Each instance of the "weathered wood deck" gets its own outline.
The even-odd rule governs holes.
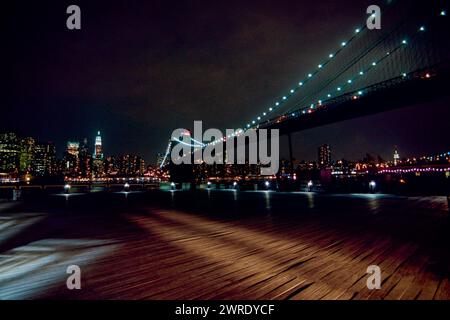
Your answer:
[[[346,223],[312,218],[297,220],[293,218],[252,217],[236,220],[215,218],[178,211],[152,208],[138,213],[123,213],[117,218],[74,216],[64,218],[37,214],[0,216],[0,229],[2,243],[14,243],[0,249],[0,298],[113,299],[450,299],[449,264],[449,250],[383,232],[371,223]],[[66,290],[66,267],[73,263],[82,268],[82,290]],[[369,290],[366,286],[366,268],[374,263],[382,269],[382,286],[380,290]]]

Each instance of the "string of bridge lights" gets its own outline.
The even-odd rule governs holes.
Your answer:
[[[190,138],[194,145],[192,145],[176,138],[175,141],[194,147],[201,148],[222,142],[239,135],[250,129],[259,125],[263,117],[265,117],[277,107],[279,107],[292,96],[312,78],[316,75],[341,52],[344,48],[348,46],[351,41],[367,27],[355,29],[355,34],[347,41],[343,41],[340,48],[333,53],[330,53],[327,60],[318,66],[314,72],[308,74],[304,80],[299,82],[296,89],[291,89],[289,94],[285,95],[278,101],[276,101],[274,106],[268,108],[268,111],[262,113],[262,115],[257,117],[257,120],[252,120],[251,123],[247,123],[245,130],[241,129],[236,130],[234,133],[220,139],[205,144]],[[357,75],[347,80],[345,84],[339,86],[335,89],[338,93],[343,91],[345,85],[352,85],[359,79],[377,66],[383,61],[389,57],[398,50],[405,47],[409,44],[408,39],[404,38],[399,45],[392,50],[388,51],[384,56],[379,59],[372,62],[366,69],[359,71]],[[316,106],[314,102],[309,106],[295,111],[290,114],[293,117],[307,114],[313,112]],[[317,101],[318,106],[322,106],[323,102],[327,99],[333,98],[333,93],[331,92],[327,94],[326,98]],[[426,25],[420,25],[417,31],[418,33],[422,33],[426,31]],[[351,98],[356,99],[365,93],[361,89]],[[447,12],[443,10],[438,14],[441,16],[446,16]],[[402,73],[401,77],[407,77],[408,73]],[[282,115],[283,117],[290,116],[289,112]],[[169,152],[166,152],[166,158]]]
[[[341,53],[343,49],[349,45],[356,37],[358,35],[366,29],[367,29],[367,26],[363,26],[365,27],[355,29],[354,33],[351,38],[346,41],[341,42],[340,47],[334,52],[329,54],[327,59],[323,62],[318,65],[316,70],[312,72],[307,74],[307,76],[289,91],[289,93],[283,96],[277,101],[273,107],[269,107],[267,111],[263,112],[262,115],[258,116],[257,119],[252,121],[245,126],[246,130],[251,128],[253,123],[254,126],[260,123],[255,121],[260,121],[264,117],[265,117],[277,107],[279,107],[298,91],[302,87],[312,78],[316,75],[340,53]],[[240,129],[224,138],[219,140],[222,141],[244,133],[244,130]],[[212,141],[214,142],[207,143],[206,146],[211,145],[215,145],[220,141]]]
[[[261,123],[261,120],[278,107],[285,103],[291,97],[312,78],[316,75],[342,51],[346,47],[350,44],[352,40],[367,27],[355,29],[355,34],[347,41],[342,42],[340,48],[334,53],[329,54],[328,59],[323,63],[318,65],[316,70],[313,72],[308,74],[304,80],[299,82],[296,89],[291,89],[289,93],[276,101],[274,106],[268,108],[268,111],[264,112],[254,120],[248,123],[244,126],[247,130],[257,126]],[[347,79],[346,85],[351,85],[359,75],[359,77],[363,76],[368,72],[393,53],[402,47],[408,44],[408,40],[404,38],[399,46],[389,52],[379,60],[373,61],[367,69],[359,71],[358,75],[352,79]],[[308,109],[308,107],[301,109],[300,108],[301,114],[311,113],[315,106],[313,102]],[[333,93],[328,93],[326,98],[318,101],[318,106],[322,105],[323,100],[333,98]],[[418,32],[425,32],[427,28],[423,25],[419,27]],[[336,88],[337,92],[343,92],[343,85]],[[363,95],[363,91],[358,91],[354,98]],[[442,16],[446,16],[447,12],[443,9],[439,15]],[[293,112],[290,116],[297,116],[297,112]],[[407,76],[407,73],[402,73],[403,78]],[[284,116],[289,116],[289,112],[282,115]]]
[[[408,45],[408,39],[403,39],[399,45],[393,49],[389,51],[382,57],[374,61],[365,69],[360,71],[355,75],[349,79],[343,84],[335,88],[337,93],[345,91],[345,85],[352,85],[358,80],[377,67],[382,62],[389,57],[398,50]],[[290,116],[294,117],[301,114],[311,113],[315,109],[316,105],[314,102],[308,107],[303,108],[295,111],[290,114]],[[335,91],[333,91],[327,94],[326,98],[320,99],[317,102],[317,106],[322,106],[325,100],[333,98],[333,94]],[[352,97],[354,100],[363,95],[363,91],[359,89]],[[425,26],[420,26],[418,30],[421,32],[425,32]],[[403,78],[407,76],[407,73],[402,73]],[[289,116],[289,112],[282,115],[285,116]]]
[[[275,104],[269,108],[254,120],[243,126],[248,129],[260,123],[261,120],[278,107],[282,106],[287,100],[295,94],[315,76],[328,64],[340,53],[360,34],[368,27],[364,26],[363,28],[356,28],[351,38],[346,41],[341,42],[340,47],[334,52],[329,54],[327,58],[324,62],[318,64],[316,69],[308,74],[305,78],[297,83],[293,88],[289,90],[289,93],[283,96],[275,102]]]
[[[367,69],[359,71],[357,75],[347,80],[345,84],[336,88],[337,92],[343,91],[343,86],[348,84],[351,85],[360,78],[357,76],[363,76],[380,64],[381,62],[390,56],[398,50],[408,45],[409,43],[407,37],[401,41],[400,45],[389,51],[384,56],[377,60],[372,62],[370,66]],[[307,107],[297,110],[291,113],[290,116],[294,117],[302,114],[311,113],[315,107],[315,103],[312,103],[309,108]],[[422,25],[418,27],[416,35],[422,33],[426,31],[426,25]],[[363,91],[360,90],[352,96],[352,100],[358,99],[358,97],[363,95]],[[323,100],[332,98],[333,97],[332,93],[328,93],[326,98]],[[444,10],[440,12],[440,16],[446,16],[446,11]],[[323,101],[318,99],[317,105],[322,106]],[[284,117],[288,117],[290,112],[289,110],[288,112],[282,115]],[[409,75],[406,73],[402,73],[401,76],[405,78]],[[302,113],[296,113],[301,112]]]

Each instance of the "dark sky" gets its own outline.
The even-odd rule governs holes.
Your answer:
[[[102,130],[106,154],[134,153],[143,155],[148,162],[154,162],[157,152],[163,152],[172,129],[182,127],[191,128],[194,120],[203,120],[205,128],[236,128],[259,113],[317,63],[317,58],[329,52],[364,19],[366,7],[374,1],[193,1],[67,1],[18,1],[10,8],[3,8],[1,21],[2,47],[6,55],[2,60],[6,70],[0,131],[15,130],[26,136],[33,136],[40,140],[53,140],[59,153],[63,151],[67,140],[81,140],[86,137],[92,145],[97,130]],[[422,106],[412,107],[301,132],[294,135],[295,157],[305,159],[315,159],[318,145],[327,143],[332,146],[335,158],[359,159],[367,152],[389,158],[394,145],[398,145],[401,154],[407,156],[448,150],[448,120],[450,116],[448,101]],[[69,31],[66,27],[66,7],[71,4],[79,4],[82,12],[82,31]],[[418,118],[417,110],[428,110]]]

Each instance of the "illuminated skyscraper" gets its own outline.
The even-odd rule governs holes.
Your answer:
[[[79,153],[79,142],[74,142],[68,141],[67,143],[67,147],[66,152],[64,157],[64,161],[65,165],[64,172],[67,175],[73,176],[74,177],[79,175],[80,168]]]
[[[94,159],[103,159],[103,158],[102,139],[100,133],[100,131],[98,131],[98,133],[95,139]]]
[[[326,167],[330,165],[331,163],[331,155],[330,146],[325,144],[325,145],[320,146],[318,149],[318,156],[319,166],[322,167]]]
[[[104,175],[105,171],[103,157],[104,157],[103,152],[102,143],[102,139],[100,134],[99,130],[95,139],[94,153],[93,156],[93,172],[95,177],[100,177]]]
[[[399,163],[400,157],[399,152],[398,154],[398,150],[395,149],[394,152],[393,158],[394,162],[394,166],[395,166]]]
[[[68,143],[67,141],[67,153],[74,156],[78,157],[79,153],[79,146],[80,146],[79,142],[73,142],[69,141]]]

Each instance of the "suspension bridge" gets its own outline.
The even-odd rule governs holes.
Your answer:
[[[348,32],[346,39],[337,44],[334,49],[326,52],[308,72],[276,99],[264,107],[259,108],[255,107],[255,116],[240,124],[235,133],[224,137],[223,140],[233,139],[251,129],[279,129],[281,135],[288,135],[290,152],[292,156],[291,133],[362,116],[373,114],[408,106],[441,98],[449,93],[446,87],[450,80],[450,31],[448,17],[448,4],[444,5],[438,1],[432,2],[399,1],[383,8],[381,29],[370,30],[366,25],[367,16],[356,26]],[[169,155],[174,142],[169,140],[162,167],[169,163]],[[188,138],[192,147],[203,147],[214,142],[204,143]]]

